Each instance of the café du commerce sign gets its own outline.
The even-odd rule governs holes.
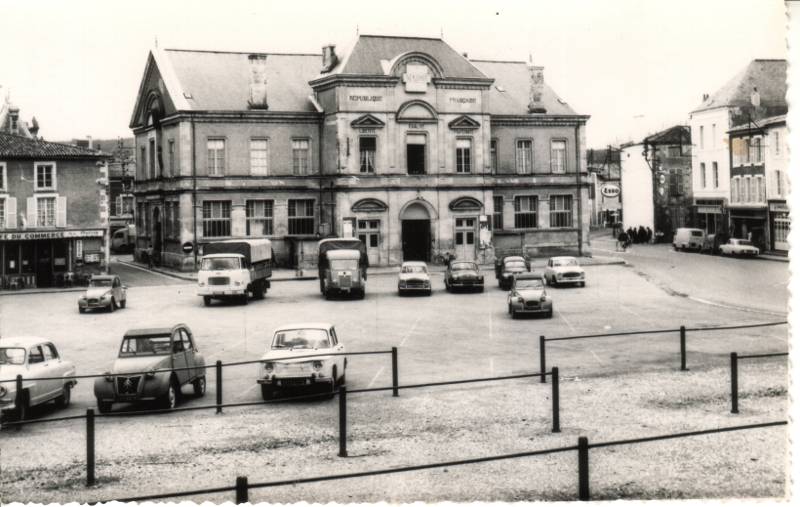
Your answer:
[[[606,197],[613,198],[619,196],[621,191],[619,186],[615,184],[603,184],[600,189],[602,195]]]

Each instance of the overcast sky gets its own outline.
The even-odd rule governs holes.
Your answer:
[[[160,47],[276,52],[318,52],[328,41],[343,47],[352,44],[358,30],[362,33],[431,36],[441,35],[456,50],[481,59],[527,60],[531,53],[536,64],[545,66],[545,79],[578,113],[592,115],[586,131],[589,148],[641,137],[655,130],[687,121],[689,111],[699,104],[703,92],[712,93],[754,58],[786,58],[785,7],[779,0],[687,0],[653,1],[631,0],[474,1],[404,0],[397,2],[355,1],[308,2],[300,0],[265,1],[121,2],[96,1],[34,2],[0,0],[0,96],[9,92],[26,120],[35,115],[47,140],[131,136],[127,127],[147,56],[157,37]]]

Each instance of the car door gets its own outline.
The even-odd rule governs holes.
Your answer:
[[[191,334],[191,332],[187,329],[181,329],[182,340],[187,367],[191,368],[193,369],[187,370],[188,376],[187,380],[194,378],[200,374],[197,369],[197,363],[195,355],[195,348]]]
[[[184,350],[183,334],[184,330],[182,328],[178,328],[173,331],[171,339],[172,363],[172,367],[176,374],[180,385],[185,384],[188,380],[191,374],[191,372],[187,368],[186,354]]]
[[[44,343],[42,347],[45,353],[45,358],[47,362],[48,352],[50,356],[49,364],[50,376],[51,376],[60,380],[53,380],[53,389],[57,396],[61,393],[63,386],[63,381],[60,379],[67,375],[73,374],[71,373],[69,364],[61,358],[55,346],[51,343]]]
[[[344,345],[339,342],[334,327],[330,327],[329,334],[332,346],[335,353],[345,353]],[[340,377],[345,374],[346,362],[346,356],[342,355],[340,356],[334,356],[334,362],[337,367],[337,373]]]
[[[49,377],[49,372],[41,345],[36,345],[29,348],[28,353],[28,373],[27,377],[35,379]],[[45,400],[52,389],[52,381],[46,380],[34,380],[32,386],[28,388],[30,406],[38,404]]]

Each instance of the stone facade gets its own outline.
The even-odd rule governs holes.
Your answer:
[[[586,116],[577,115],[543,83],[543,69],[520,62],[470,61],[439,39],[360,36],[351,53],[339,58],[331,45],[320,55],[272,55],[162,50],[151,52],[131,123],[136,141],[137,164],[136,189],[138,238],[137,253],[152,246],[160,262],[191,270],[204,242],[233,237],[267,237],[272,240],[278,264],[306,267],[315,262],[316,241],[325,236],[357,236],[366,242],[372,265],[393,265],[409,259],[432,261],[437,254],[453,251],[458,257],[490,262],[499,251],[524,250],[533,256],[556,252],[589,253],[589,180],[583,157]]]

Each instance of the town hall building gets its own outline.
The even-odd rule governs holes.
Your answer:
[[[136,137],[136,176],[137,256],[150,247],[159,263],[192,270],[205,242],[242,237],[270,238],[278,264],[303,267],[315,258],[317,241],[328,236],[355,236],[365,241],[372,265],[394,265],[406,260],[431,260],[447,251],[460,258],[487,262],[506,252],[524,252],[530,256],[558,253],[589,254],[589,178],[583,157],[587,116],[577,114],[545,83],[543,69],[524,62],[471,60],[438,38],[397,37],[361,35],[347,54],[338,55],[334,46],[325,46],[321,55],[200,51],[154,49],[149,55],[130,125]]]

